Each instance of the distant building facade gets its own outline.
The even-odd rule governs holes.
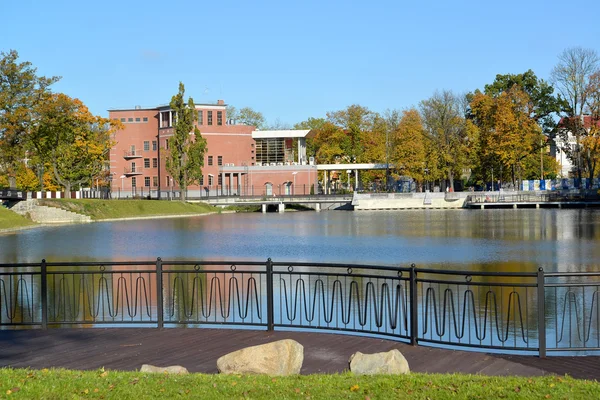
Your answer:
[[[576,136],[571,133],[573,132],[567,132],[566,138],[557,136],[555,140],[555,147],[553,150],[556,159],[560,167],[558,177],[561,178],[575,178],[577,174],[577,169],[578,151],[581,150],[581,143],[578,147]],[[595,120],[589,115],[584,115],[581,122],[586,130],[590,130],[594,123],[598,129],[600,125],[600,120]],[[564,125],[564,119],[560,119],[559,126]],[[571,157],[568,156],[566,149],[570,149]],[[582,158],[579,162],[583,162]]]
[[[312,135],[312,131],[302,130],[258,131],[252,126],[238,125],[227,119],[227,112],[225,102],[220,100],[215,104],[195,104],[198,115],[197,125],[207,145],[201,179],[198,185],[189,186],[187,198],[198,198],[220,195],[282,195],[309,194],[316,189],[317,177],[316,166],[306,154],[306,139]],[[152,196],[164,198],[178,195],[179,188],[166,169],[165,156],[169,150],[167,141],[173,134],[174,113],[168,105],[148,108],[109,109],[109,118],[121,120],[125,128],[116,132],[113,138],[115,143],[110,152],[110,172],[112,197]]]

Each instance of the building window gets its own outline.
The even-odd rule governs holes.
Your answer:
[[[207,111],[207,125],[212,125],[213,123],[213,116],[212,111]]]
[[[158,160],[157,158],[153,158],[152,161],[152,168],[157,168],[158,166]]]
[[[133,118],[131,116],[129,119],[128,117],[128,122],[131,122],[129,123],[133,122]]]
[[[142,121],[141,120],[138,116],[135,120],[137,124],[138,123]]]
[[[144,180],[144,186],[146,187],[150,187],[150,177],[145,177]]]
[[[149,151],[150,147],[150,142],[148,141],[144,141],[143,145],[144,151]]]
[[[222,156],[218,156],[218,161],[217,159],[218,165],[218,166],[222,166],[223,164]]]
[[[155,151],[157,150],[157,141],[152,141],[152,150]]]
[[[204,184],[204,175],[202,175],[200,176],[199,185],[203,186]]]
[[[144,158],[144,168],[150,168],[150,159],[148,158]]]
[[[221,185],[223,184],[222,180],[222,176],[220,173],[218,176],[218,183],[216,184]]]
[[[208,163],[207,161],[208,166],[212,166],[213,164],[213,156],[208,156]]]
[[[147,123],[148,122],[148,118],[147,117],[143,117],[143,122]]]
[[[126,122],[126,118],[120,118],[121,123],[122,122]]]
[[[208,185],[211,186],[214,184],[214,176],[209,174],[208,177]]]
[[[133,162],[131,164],[131,170],[132,174],[134,172],[136,172],[136,164],[137,163]]]
[[[217,111],[217,125],[223,125],[223,112],[221,111]]]
[[[169,148],[169,142],[167,138],[165,141],[165,149],[168,150]]]
[[[200,110],[198,112],[198,125],[203,125],[203,112],[204,111]]]
[[[132,188],[135,188],[137,183],[137,181],[136,177],[132,177],[131,181],[132,183]]]
[[[153,182],[153,187],[157,187],[158,185],[158,178],[157,176],[153,176],[152,178]]]

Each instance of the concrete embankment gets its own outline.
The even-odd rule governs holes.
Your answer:
[[[356,193],[353,198],[352,204],[355,211],[368,210],[390,210],[413,209],[460,209],[464,207],[465,201],[470,192],[436,193],[427,192],[425,193]]]
[[[32,221],[42,224],[59,224],[82,223],[87,223],[92,222],[91,217],[54,207],[43,206],[39,204],[37,200],[33,200],[20,201],[12,207],[11,210],[21,215],[28,215]]]

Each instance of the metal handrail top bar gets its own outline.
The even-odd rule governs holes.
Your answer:
[[[600,286],[600,282],[592,283],[580,283],[574,282],[576,283],[545,283],[545,287],[549,288],[550,287],[596,287]]]
[[[405,281],[409,281],[410,277],[406,276],[392,275],[373,275],[360,273],[344,274],[343,273],[335,274],[324,272],[318,272],[296,271],[274,271],[273,273],[277,275],[312,276],[323,276],[334,277],[349,278],[353,277],[368,278],[387,279],[391,279]]]
[[[545,273],[546,278],[547,277],[561,277],[580,276],[587,276],[585,277],[594,276],[600,276],[600,271],[597,272],[561,272]]]
[[[450,270],[422,269],[417,268],[414,270],[418,273],[425,273],[436,274],[451,275],[474,276],[487,276],[510,277],[519,277],[536,278],[538,273],[534,272],[530,273],[522,272],[483,272]]]
[[[262,261],[258,262],[259,261],[220,261],[200,260],[196,261],[174,260],[162,260],[162,265],[165,266],[175,265],[179,266],[184,265],[191,265],[189,266],[198,265],[226,265],[233,266],[231,265],[240,266],[264,266],[266,262]],[[151,262],[155,264],[155,261]]]
[[[46,262],[46,267],[84,267],[117,266],[151,266],[156,265],[156,261],[108,261],[104,262]]]
[[[163,274],[187,273],[200,273],[204,274],[223,273],[231,274],[235,273],[239,274],[243,273],[254,274],[258,274],[262,275],[266,274],[266,270],[234,269],[236,270],[229,269],[207,270],[199,269],[201,270],[194,270],[186,269],[188,270],[178,269],[163,269]],[[119,271],[115,271],[116,273],[121,272]]]
[[[0,263],[0,268],[11,268],[30,267],[40,267],[41,265],[41,263],[2,263],[1,265]]]
[[[327,267],[331,268],[374,269],[394,271],[404,271],[408,272],[411,271],[411,267],[384,266],[365,264],[353,264],[331,263],[322,263],[300,262],[273,262],[273,267],[290,267],[288,266],[297,267]]]
[[[507,283],[483,282],[473,282],[447,281],[443,280],[421,279],[417,278],[417,282],[422,283],[453,284],[473,286],[508,287],[537,287],[537,284]]]
[[[110,270],[84,271],[62,270],[55,271],[53,270],[48,270],[47,273],[49,275],[59,275],[63,274],[76,275],[85,275],[90,274],[94,275],[109,274],[123,274],[132,273],[136,274],[147,273],[154,273],[157,271],[154,269],[140,269],[138,270]],[[38,275],[40,273],[35,273]]]

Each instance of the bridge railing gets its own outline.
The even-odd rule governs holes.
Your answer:
[[[547,352],[581,354],[600,350],[600,272],[562,273],[546,273],[542,270],[532,273],[476,272],[369,265],[291,262],[205,261],[165,261],[160,258],[154,261],[105,262],[47,262],[19,264],[0,264],[0,329],[119,326],[157,327],[247,326],[257,329],[295,329],[333,331],[392,338],[414,344],[453,346],[508,353],[523,352],[545,356]]]

